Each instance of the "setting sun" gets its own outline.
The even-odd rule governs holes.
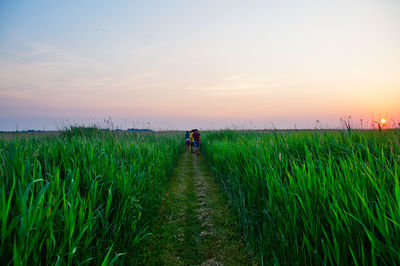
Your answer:
[[[386,123],[386,119],[384,118],[383,118],[379,121],[383,124],[385,124]]]

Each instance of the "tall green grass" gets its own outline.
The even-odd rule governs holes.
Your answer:
[[[147,227],[154,214],[167,183],[168,177],[182,151],[181,142],[177,136],[164,136],[152,134],[126,134],[103,131],[97,129],[73,128],[58,135],[35,138],[0,139],[0,261],[6,265],[10,263],[16,265],[36,264],[75,265],[92,264],[97,265],[113,262],[125,263],[137,255],[137,246],[148,232]]]
[[[342,265],[400,265],[400,188],[399,183],[400,167],[400,131],[379,132],[325,133],[320,132],[286,133],[239,133],[231,131],[206,134],[203,138],[203,152],[208,162],[230,199],[240,218],[247,240],[252,248],[264,263],[315,265],[327,264]]]

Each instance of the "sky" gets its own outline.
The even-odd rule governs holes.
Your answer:
[[[291,128],[340,127],[340,118],[351,116],[354,126],[368,127],[383,117],[396,126],[400,121],[400,6],[399,0],[326,1],[322,0],[288,1],[186,1],[49,1],[5,1],[0,1],[0,130],[23,130],[27,129],[52,130],[75,124],[86,125],[110,126],[110,117],[114,127],[125,128],[179,129],[260,128]]]

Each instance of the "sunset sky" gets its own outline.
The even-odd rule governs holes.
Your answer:
[[[121,127],[150,127],[154,129],[188,129],[193,128],[212,129],[228,127],[259,128],[314,128],[318,119],[324,127],[338,127],[341,117],[351,115],[357,126],[362,118],[365,126],[370,125],[372,117],[377,120],[384,116],[390,121],[400,122],[400,0],[320,1],[107,1],[0,1],[0,130],[54,129],[68,123],[89,124],[94,122],[104,126],[104,119],[111,117],[115,125]]]

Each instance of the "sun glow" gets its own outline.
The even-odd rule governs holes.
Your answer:
[[[384,118],[383,118],[379,121],[383,124],[385,124],[386,123],[386,119]]]

